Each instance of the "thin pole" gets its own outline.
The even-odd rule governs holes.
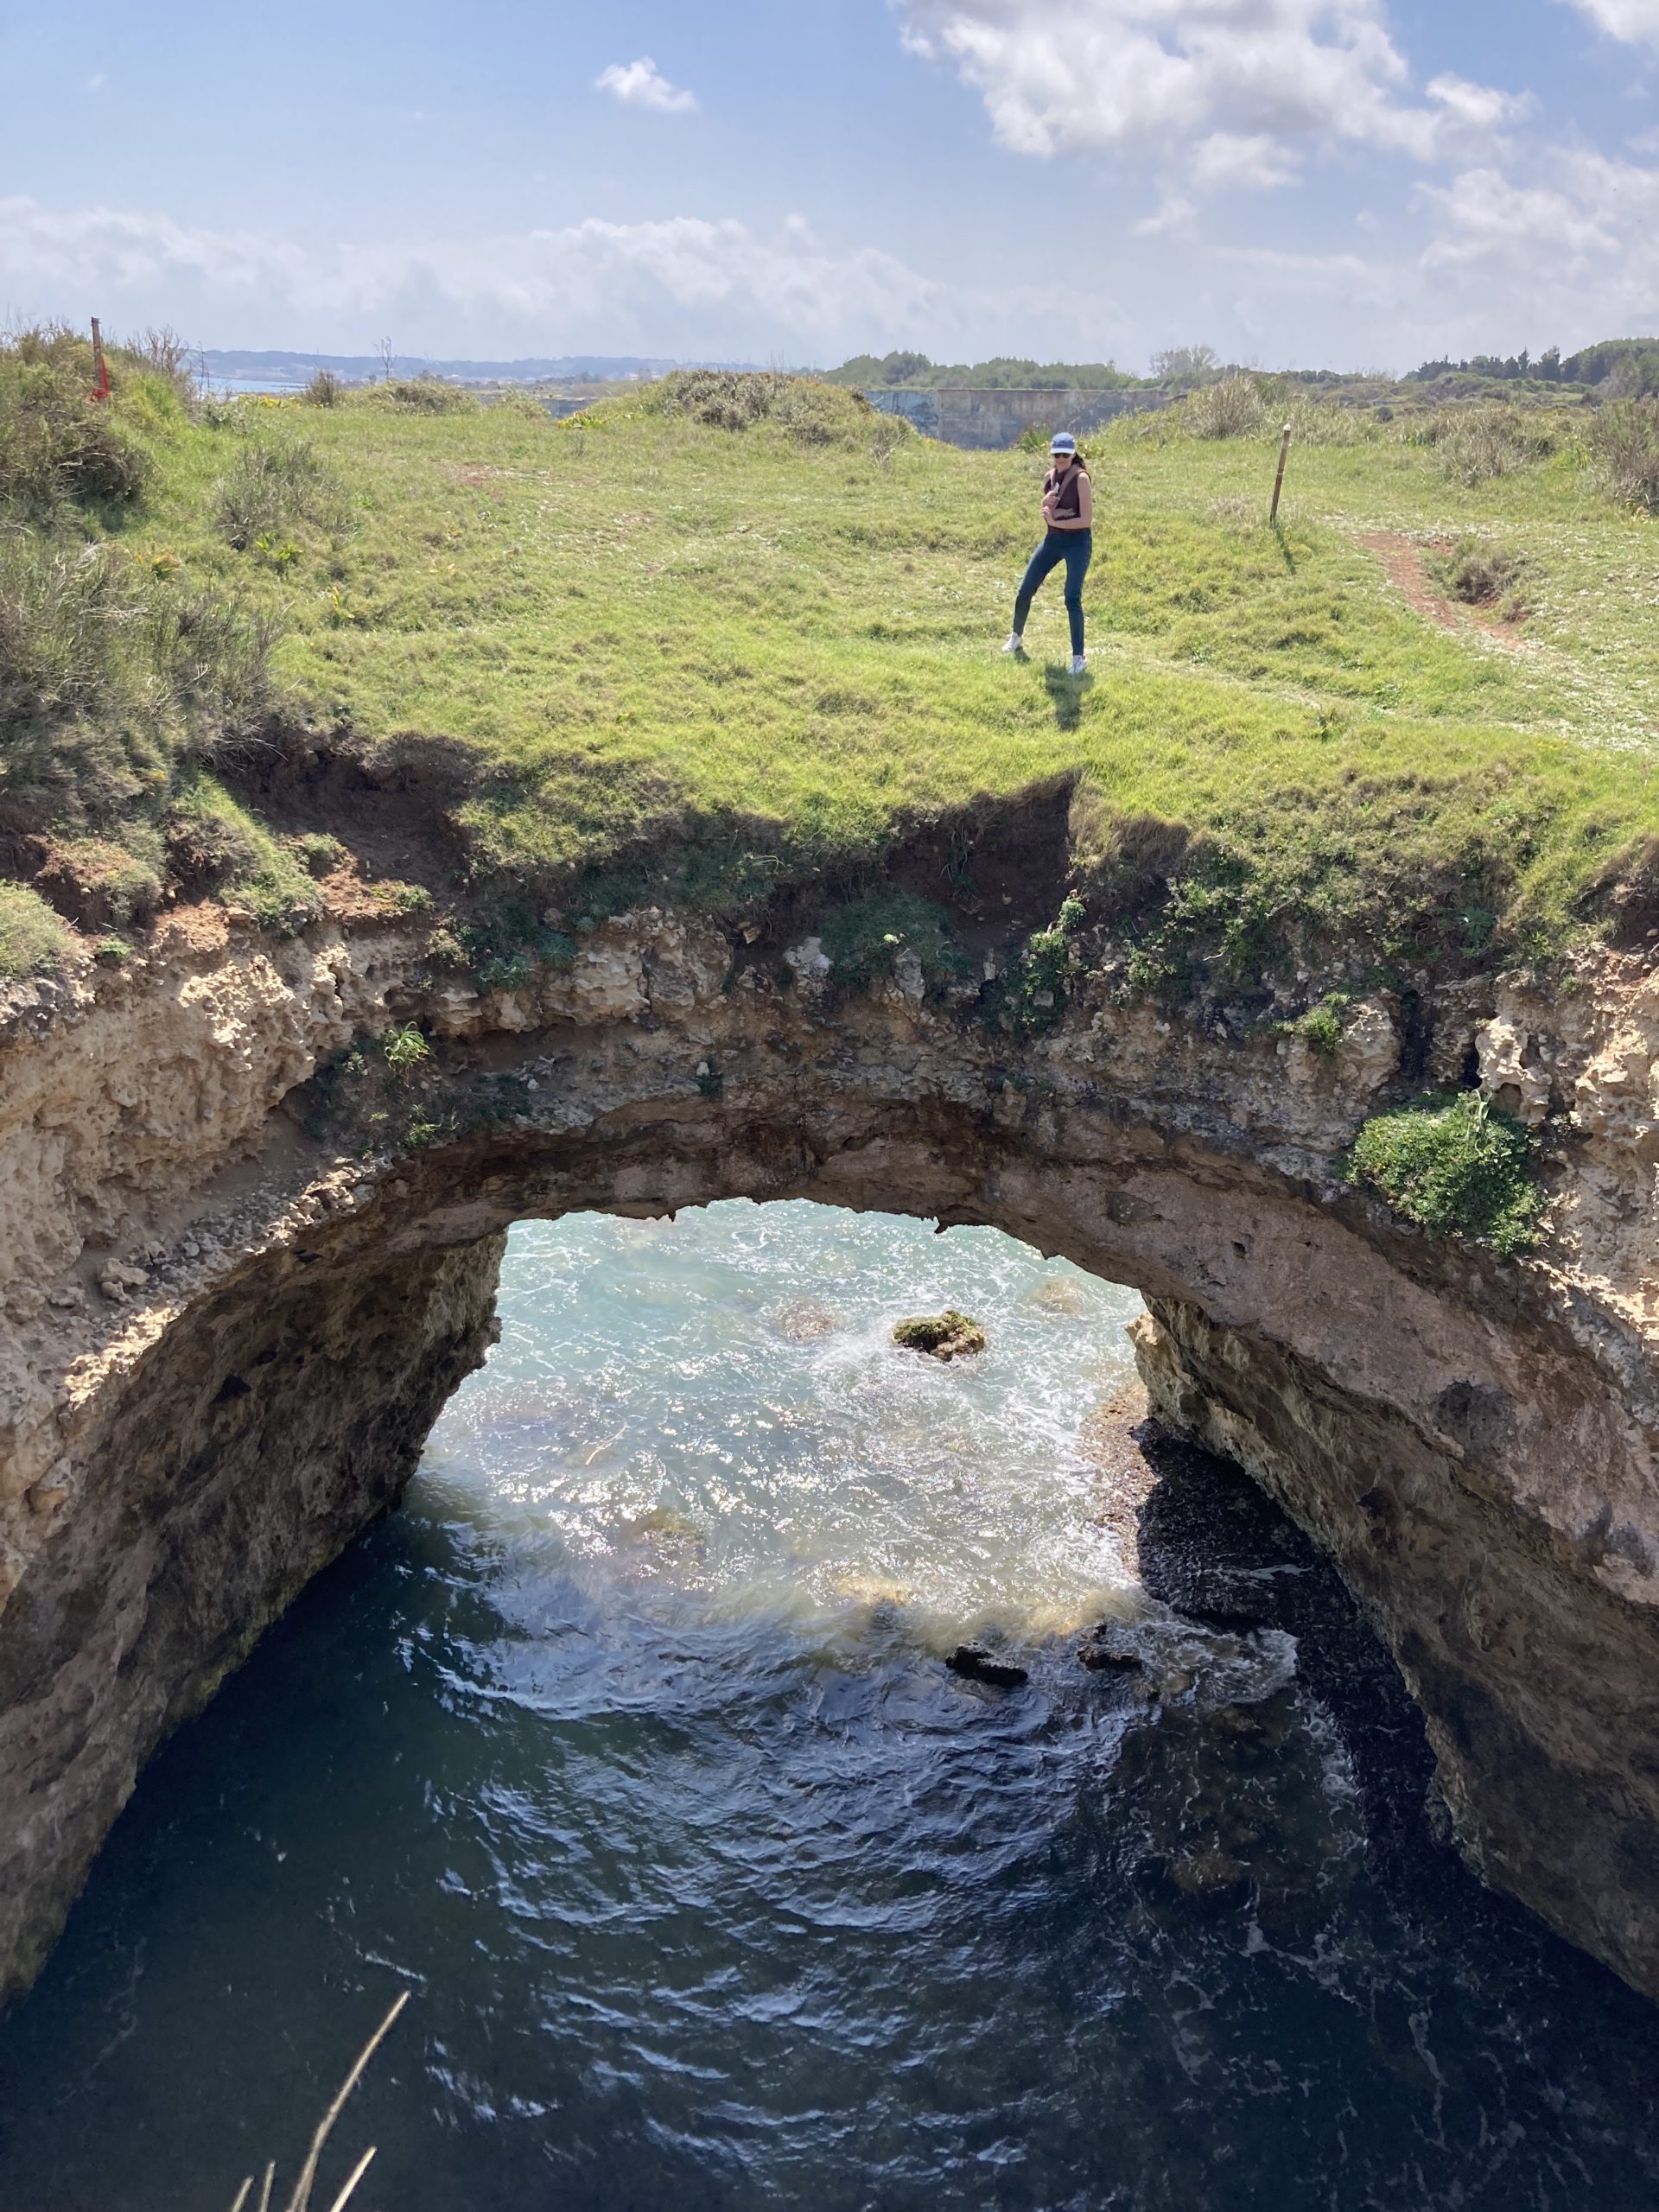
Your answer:
[[[1270,514],[1270,524],[1276,527],[1284,482],[1287,462],[1292,435],[1292,426],[1287,423],[1283,429],[1275,481]]]
[[[111,385],[102,343],[99,319],[92,316],[91,323],[96,379],[91,396],[96,399],[105,399],[110,396]]]

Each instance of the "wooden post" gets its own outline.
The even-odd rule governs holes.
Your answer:
[[[1275,481],[1270,514],[1270,525],[1276,526],[1285,476],[1287,456],[1292,436],[1292,426],[1287,423],[1283,429]]]
[[[91,324],[95,364],[95,380],[91,397],[98,400],[107,399],[111,388],[103,349],[99,318],[93,316]]]

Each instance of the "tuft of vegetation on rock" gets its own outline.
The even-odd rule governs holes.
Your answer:
[[[1425,563],[1431,575],[1451,597],[1472,607],[1495,608],[1506,621],[1520,621],[1531,611],[1524,584],[1533,564],[1528,556],[1516,549],[1490,538],[1471,534],[1428,556]]]
[[[976,1355],[985,1351],[988,1339],[978,1322],[955,1309],[948,1309],[938,1316],[903,1319],[893,1327],[893,1341],[902,1348],[912,1350],[947,1363],[955,1358]]]
[[[926,977],[961,972],[968,964],[951,942],[950,918],[943,907],[906,893],[874,893],[835,909],[821,925],[821,942],[837,982],[858,988],[892,972],[905,951],[913,952]]]
[[[0,882],[0,980],[17,981],[33,975],[50,973],[60,967],[71,939],[61,918],[35,892],[24,887]]]
[[[1379,1114],[1363,1124],[1344,1168],[1347,1181],[1379,1191],[1395,1212],[1438,1236],[1463,1238],[1512,1258],[1533,1248],[1547,1200],[1538,1185],[1538,1141],[1528,1128],[1474,1092],[1441,1093]]]

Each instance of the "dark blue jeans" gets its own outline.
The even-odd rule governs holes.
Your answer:
[[[1082,603],[1083,583],[1092,557],[1092,531],[1049,531],[1033,556],[1020,585],[1015,604],[1013,626],[1015,633],[1023,634],[1035,592],[1055,567],[1064,561],[1066,571],[1064,596],[1069,620],[1072,655],[1081,658],[1084,652],[1084,622]]]

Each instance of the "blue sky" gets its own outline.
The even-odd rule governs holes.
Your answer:
[[[1262,365],[1408,366],[1428,353],[1564,346],[1659,327],[1659,0],[622,0],[582,10],[508,0],[343,0],[203,14],[70,0],[0,20],[0,301],[11,316],[102,315],[116,328],[167,321],[200,344],[370,351],[384,333],[404,352],[471,357],[591,352],[819,363],[903,343],[950,359],[1001,351],[1145,364],[1155,347],[1200,340]]]

